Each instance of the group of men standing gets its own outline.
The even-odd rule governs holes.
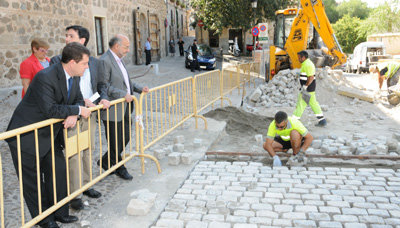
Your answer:
[[[110,151],[106,152],[102,158],[102,164],[98,163],[105,171],[109,169],[108,162],[112,166],[122,160],[121,153],[129,140],[129,110],[126,105],[121,104],[110,106],[110,100],[125,98],[127,103],[133,100],[132,96],[134,92],[140,93],[149,91],[148,87],[142,87],[130,80],[128,72],[122,59],[129,51],[130,42],[127,36],[119,34],[109,40],[110,49],[99,59],[90,56],[90,52],[86,47],[89,40],[89,31],[81,26],[75,25],[66,28],[66,46],[62,49],[62,54],[51,59],[50,66],[38,72],[33,79],[25,95],[14,111],[7,130],[11,130],[51,118],[57,118],[66,119],[61,123],[54,124],[53,129],[45,127],[38,130],[39,152],[37,161],[35,142],[35,135],[33,131],[21,135],[19,140],[15,137],[6,140],[10,148],[14,166],[18,174],[21,168],[25,202],[33,218],[39,214],[39,203],[43,212],[55,204],[53,196],[53,171],[58,202],[67,196],[66,169],[65,157],[63,151],[65,147],[64,141],[63,127],[68,129],[68,135],[76,134],[76,123],[80,118],[80,129],[85,130],[90,126],[92,150],[95,144],[96,116],[91,116],[89,124],[87,119],[91,114],[89,108],[99,104],[103,105],[103,109],[109,108],[108,124],[106,112],[102,112],[102,118],[106,131],[109,130]],[[70,189],[71,193],[80,188],[79,168],[79,158],[82,160],[82,186],[90,181],[90,159],[89,150],[80,152],[81,158],[77,154],[69,158]],[[39,222],[40,227],[59,227],[56,222],[69,223],[77,221],[77,217],[69,215],[68,203]],[[127,180],[133,179],[124,166],[120,166],[115,173],[121,178]],[[81,199],[78,197],[71,201],[71,207],[78,210],[84,207]],[[83,193],[89,197],[96,198],[100,197],[101,193],[93,189],[89,189]],[[40,181],[41,203],[38,198],[37,169],[39,169]],[[97,92],[100,98],[93,100],[93,96]],[[54,160],[55,170],[51,167]],[[20,159],[21,167],[17,164]],[[118,149],[116,157],[116,143]],[[123,136],[123,127],[126,131]],[[124,128],[122,123],[124,117]]]

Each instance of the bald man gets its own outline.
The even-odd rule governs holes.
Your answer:
[[[133,100],[132,96],[134,92],[140,93],[149,91],[148,87],[143,87],[130,80],[128,72],[122,59],[124,58],[129,51],[130,43],[128,37],[119,33],[109,41],[109,45],[110,49],[99,58],[104,62],[105,80],[108,85],[108,96],[110,100],[113,100],[121,98],[125,98],[128,103]],[[106,112],[101,113],[106,132],[109,130],[110,149],[108,152],[111,154],[105,153],[102,158],[102,165],[99,160],[97,165],[101,165],[104,170],[108,170],[108,156],[110,156],[110,166],[114,165],[118,162],[122,160],[121,151],[122,153],[124,147],[129,143],[129,111],[127,102],[124,104],[124,108],[123,110],[121,102],[120,104],[111,106],[109,110],[109,124],[107,124],[107,117]],[[116,174],[124,180],[132,180],[133,177],[129,174],[125,166],[124,165],[116,170]],[[116,157],[116,142],[118,147],[118,157]],[[122,118],[124,118],[124,135],[123,133],[123,129]],[[118,140],[114,139],[117,132]],[[115,108],[117,108],[117,115],[115,115]],[[125,139],[123,145],[123,134]],[[117,127],[115,124],[116,121]]]

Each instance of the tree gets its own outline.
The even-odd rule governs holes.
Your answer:
[[[337,10],[338,5],[336,1],[334,0],[326,0],[324,1],[325,11],[330,22],[331,23],[333,24],[334,23],[339,19],[339,14]]]
[[[392,0],[390,1],[386,1],[382,4],[376,8],[372,10],[372,11],[366,22],[371,29],[369,33],[385,33],[400,32],[400,11],[399,0]]]
[[[333,23],[333,28],[336,36],[342,48],[345,53],[352,53],[356,45],[362,42],[366,41],[367,35],[366,29],[368,29],[359,18],[355,17],[351,17],[350,15],[345,15],[334,24]]]
[[[344,15],[349,14],[351,18],[352,17],[356,17],[361,19],[365,19],[369,16],[370,8],[369,9],[367,3],[363,2],[360,0],[349,0],[343,2],[337,7],[337,11],[339,14],[339,18],[342,18]]]
[[[254,23],[274,18],[276,10],[285,8],[289,4],[293,2],[292,0],[281,0],[277,1],[265,0],[258,0],[257,8],[253,11],[250,0],[191,0],[192,7],[196,9],[197,18],[203,21],[204,25],[209,29],[214,30],[218,33],[221,33],[223,29],[229,27],[236,28],[240,28],[246,31],[252,27]]]

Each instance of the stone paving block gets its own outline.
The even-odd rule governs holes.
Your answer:
[[[308,215],[309,219],[317,221],[330,221],[331,219],[328,213],[322,213],[314,212],[310,212],[312,213],[308,213]]]
[[[251,204],[256,203],[260,203],[260,198],[254,197],[241,197],[240,200],[241,203],[247,203]]]
[[[173,147],[173,151],[176,152],[184,152],[184,144],[178,143],[176,144],[174,144]]]
[[[375,215],[381,217],[390,217],[389,212],[387,210],[381,209],[367,209],[369,215],[372,216],[370,215]]]
[[[304,200],[320,200],[321,198],[322,197],[318,194],[303,194],[305,195],[301,195],[301,198]]]
[[[253,218],[249,218],[249,223],[252,224],[270,225],[272,224],[272,219],[264,217],[251,217]]]
[[[151,208],[154,204],[154,201],[145,201],[141,199],[131,199],[127,207],[127,214],[130,215],[134,216],[139,215],[144,215],[148,214]]]
[[[317,189],[311,189],[311,193],[321,195],[327,195],[331,194],[330,191],[331,190],[325,189],[315,188]]]
[[[195,196],[190,194],[175,194],[174,197],[176,199],[190,200],[194,200],[195,198]]]
[[[196,200],[202,200],[207,201],[212,200],[216,200],[216,197],[218,196],[214,195],[206,195],[200,194],[202,195],[197,195],[196,198]]]
[[[366,223],[379,224],[383,224],[385,223],[384,219],[378,216],[374,216],[368,215],[370,216],[360,216],[359,219],[360,223]]]
[[[208,214],[218,214],[223,215],[225,216],[230,215],[230,210],[226,208],[213,208],[208,210]]]
[[[388,225],[392,225],[396,226],[400,225],[400,219],[396,218],[385,218],[385,223]]]
[[[343,222],[358,222],[358,218],[356,216],[352,215],[333,215],[332,217],[334,221]]]
[[[217,195],[217,200],[220,201],[225,201],[236,202],[238,201],[238,197],[234,196],[222,195],[218,196]],[[243,202],[242,199],[244,198],[241,198],[241,202]]]
[[[272,210],[272,208],[273,208],[271,204],[261,203],[257,204],[251,204],[251,209],[254,210],[258,211],[259,210]]]
[[[301,199],[301,195],[300,194],[292,193],[284,193],[284,198],[287,199]]]
[[[159,149],[158,149],[154,151],[154,155],[157,159],[161,160],[161,159],[165,158],[166,154],[167,154],[165,150]]]
[[[342,201],[343,197],[338,195],[322,195],[322,199],[326,201]]]
[[[189,206],[191,207],[187,207],[186,210],[187,213],[199,214],[203,214],[203,215],[207,213],[207,209],[203,207],[199,207]]]
[[[325,213],[333,213],[337,214],[335,213],[340,214],[341,212],[341,211],[339,207],[327,206],[320,206],[319,209],[320,212]]]
[[[224,215],[214,214],[207,214],[203,216],[202,221],[207,221],[211,222],[215,221],[220,222],[224,222],[225,218]]]
[[[386,182],[384,181],[365,181],[364,184],[368,186],[368,185],[373,186],[387,186]]]
[[[190,153],[182,153],[181,156],[181,160],[183,164],[188,165],[192,163],[193,159],[193,155]]]
[[[226,190],[222,192],[222,195],[228,196],[232,196],[239,197],[243,195],[243,192],[239,191],[230,191]]]
[[[394,204],[400,204],[400,197],[390,197],[390,202]]]
[[[354,191],[350,190],[331,190],[332,194],[342,196],[352,196],[356,195],[354,193]]]
[[[354,204],[353,202],[353,207],[356,208],[372,209],[376,208],[376,205],[372,203],[356,202]]]
[[[373,193],[375,196],[388,197],[395,197],[395,194],[389,191],[373,191]]]
[[[319,188],[333,190],[331,189],[336,189],[336,185],[334,184],[318,184],[317,187]]]
[[[323,179],[309,178],[307,179],[305,179],[304,182],[306,184],[321,184],[323,183]]]
[[[168,164],[171,165],[179,165],[181,157],[181,153],[173,152],[175,153],[170,153],[168,156]]]
[[[179,215],[179,213],[175,212],[167,212],[165,211],[161,213],[160,218],[171,219],[177,219]]]
[[[302,200],[294,199],[283,199],[282,202],[282,204],[293,205],[302,205],[304,204]]]
[[[304,205],[309,205],[320,206],[324,206],[325,204],[325,202],[320,200],[305,200],[304,203]]]
[[[393,226],[389,225],[374,224],[370,224],[370,227],[373,228],[393,228]]]
[[[293,193],[304,194],[308,194],[310,191],[310,189],[294,188],[290,188],[289,191],[289,193]]]
[[[355,195],[360,196],[372,196],[373,195],[372,191],[365,190],[363,191],[355,191]]]
[[[344,208],[349,208],[350,206],[351,205],[347,202],[343,201],[326,201],[327,206],[330,206]]]
[[[250,217],[254,217],[255,216],[255,212],[246,210],[235,210],[233,213],[233,215],[238,216]]]
[[[342,208],[342,213],[345,215],[368,215],[368,213],[366,209],[358,208]]]
[[[160,227],[177,228],[183,228],[184,226],[184,222],[179,220],[171,219],[159,219],[156,224],[156,225]]]
[[[227,208],[234,210],[249,210],[250,208],[250,204],[248,203],[232,202],[228,202],[227,204]]]
[[[188,200],[187,202],[187,206],[201,207],[205,207],[206,203],[206,201],[200,200]]]
[[[304,205],[298,205],[295,207],[295,211],[298,212],[306,212],[304,213],[313,212],[318,212],[318,210],[316,206],[306,205],[302,206]]]
[[[328,184],[339,185],[343,185],[344,183],[344,181],[339,179],[326,179],[325,178],[324,183]]]
[[[341,223],[339,222],[333,222],[325,221],[321,221],[320,223],[319,221],[319,226],[317,227],[326,228],[339,228],[343,227]]]
[[[188,221],[194,221],[192,220],[200,221],[202,217],[202,214],[188,213],[181,213],[179,216],[179,220]]]
[[[377,206],[379,209],[394,210],[400,210],[400,206],[396,204],[382,204],[378,203]]]
[[[257,225],[253,224],[247,224],[237,223],[239,224],[235,224],[234,223],[233,228],[257,228]]]
[[[344,224],[345,228],[367,228],[367,225],[362,223],[346,223]]]
[[[367,202],[376,203],[389,203],[389,199],[385,197],[369,196],[366,197]]]
[[[193,140],[193,144],[194,148],[198,148],[202,146],[203,140],[201,139],[196,138]]]
[[[269,210],[258,210],[260,211],[256,211],[256,216],[259,217],[265,217],[275,219],[279,218],[279,214],[277,212]]]
[[[308,220],[294,220],[293,223],[295,227],[317,227],[316,223],[314,222],[316,221]]]
[[[351,203],[364,203],[366,201],[364,197],[359,197],[347,196],[343,196],[343,201],[345,201]]]
[[[210,222],[208,226],[208,228],[231,228],[231,224],[229,223],[220,222],[216,222],[212,221],[214,222]]]
[[[186,224],[185,228],[206,228],[208,227],[208,223],[206,222],[194,221],[190,221]]]
[[[247,217],[243,216],[239,216],[227,215],[225,222],[226,220],[226,222],[235,223],[247,223]]]
[[[274,198],[283,199],[284,197],[282,193],[276,192],[266,192],[264,196],[266,198]]]
[[[286,227],[292,226],[292,221],[287,219],[273,219],[272,224],[273,226]]]
[[[285,219],[299,220],[306,219],[306,214],[301,212],[287,212],[282,214],[282,218]]]

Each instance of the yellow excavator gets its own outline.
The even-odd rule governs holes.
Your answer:
[[[298,59],[297,54],[300,51],[305,50],[309,53],[309,57],[317,67],[330,66],[334,68],[345,63],[347,59],[340,46],[333,32],[332,27],[326,14],[322,0],[299,0],[299,8],[290,8],[283,10],[276,11],[276,20],[274,34],[274,45],[270,46],[270,60],[267,66],[267,72],[266,79],[269,80],[282,69],[289,69],[300,68],[301,64]]]

